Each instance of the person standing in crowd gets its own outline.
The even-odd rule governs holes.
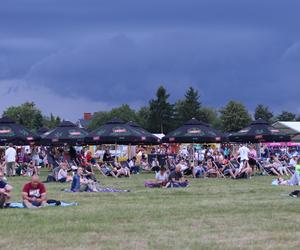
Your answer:
[[[249,159],[249,155],[250,151],[248,147],[245,145],[241,145],[238,151],[238,156],[240,159],[240,167],[237,174],[244,168],[250,167],[249,166],[249,162],[248,164]]]
[[[46,189],[44,185],[44,184],[39,181],[39,177],[37,175],[33,175],[30,182],[24,185],[22,193],[23,205],[27,208],[38,208],[46,205]]]
[[[12,143],[9,143],[8,147],[5,152],[5,158],[6,166],[7,176],[13,176],[14,174],[14,170],[16,162],[16,159],[17,153]]]

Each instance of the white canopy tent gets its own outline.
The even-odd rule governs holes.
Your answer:
[[[280,130],[280,131],[285,133],[291,136],[293,142],[300,142],[300,122],[294,121],[279,121],[275,123],[274,122],[273,127],[274,127]]]

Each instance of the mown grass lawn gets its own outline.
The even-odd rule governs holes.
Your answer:
[[[118,188],[131,189],[131,193],[65,193],[59,190],[69,185],[53,183],[47,184],[48,198],[62,200],[69,202],[76,201],[80,204],[76,207],[56,208],[49,207],[37,210],[17,209],[6,209],[0,210],[0,249],[299,249],[300,243],[300,199],[291,198],[282,194],[287,194],[294,188],[288,187],[275,187],[270,185],[272,177],[257,176],[250,180],[210,179],[190,179],[190,187],[183,189],[148,189],[143,186],[144,180],[152,178],[152,174],[142,174],[127,178],[116,179],[99,177],[101,182],[104,186],[112,186]],[[19,201],[22,185],[30,179],[23,177],[13,177],[8,181],[14,186],[13,201]]]

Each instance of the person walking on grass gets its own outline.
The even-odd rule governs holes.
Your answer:
[[[16,158],[17,154],[16,150],[14,148],[12,143],[9,143],[8,147],[5,152],[5,158],[6,166],[7,176],[13,176],[14,174],[14,170],[16,162]]]
[[[41,183],[38,176],[34,175],[31,179],[31,182],[28,183],[24,185],[22,193],[23,205],[27,208],[37,208],[42,207],[46,205],[46,189],[43,183]]]

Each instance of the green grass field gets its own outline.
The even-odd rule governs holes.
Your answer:
[[[300,243],[300,199],[291,198],[283,195],[294,189],[290,187],[275,187],[270,185],[272,177],[257,176],[249,180],[211,179],[190,179],[190,187],[183,189],[148,189],[143,186],[144,180],[154,177],[150,174],[142,174],[127,178],[116,179],[99,177],[102,185],[133,190],[129,193],[65,193],[59,190],[69,185],[53,183],[47,184],[48,198],[63,200],[69,202],[76,201],[80,203],[78,207],[49,207],[35,210],[19,209],[6,209],[0,210],[0,249],[299,249]],[[20,201],[21,186],[29,179],[25,177],[14,177],[9,180],[14,187],[13,200]]]

